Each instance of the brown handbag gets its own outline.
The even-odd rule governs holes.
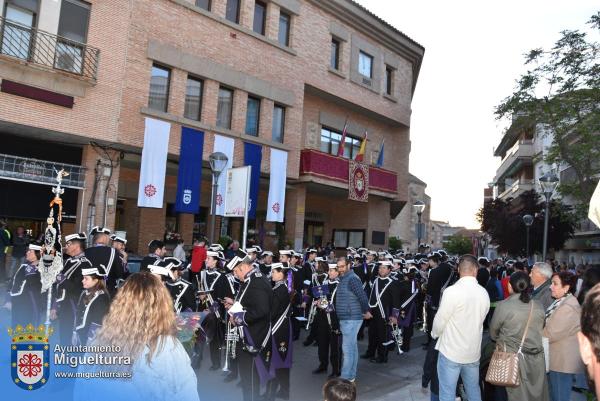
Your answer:
[[[523,336],[517,352],[507,352],[505,343],[503,351],[499,349],[499,345],[498,343],[490,361],[485,380],[492,385],[507,387],[516,387],[520,385],[519,360],[519,355],[522,355],[522,349],[528,330],[532,315],[533,307],[533,301],[531,301],[529,316]]]

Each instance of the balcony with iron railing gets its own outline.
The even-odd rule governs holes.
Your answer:
[[[63,37],[17,23],[0,17],[0,58],[44,67],[64,72],[82,79],[95,83],[97,78],[100,50],[86,44],[77,42]]]

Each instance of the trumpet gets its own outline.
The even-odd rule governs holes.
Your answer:
[[[225,357],[225,361],[224,366],[222,369],[223,372],[230,372],[229,365],[229,359],[236,360],[236,352],[237,342],[239,339],[239,335],[236,327],[232,327],[231,322],[228,322],[225,337],[226,344]]]
[[[306,330],[309,330],[313,322],[316,315],[317,308],[321,309],[326,311],[329,306],[329,302],[326,296],[321,296],[318,300],[312,303],[306,328]],[[329,317],[328,315],[328,319],[329,321]]]
[[[390,323],[392,329],[391,332],[392,337],[397,346],[397,350],[398,354],[402,354],[403,352],[401,348],[403,344],[403,337],[402,328],[396,323]]]

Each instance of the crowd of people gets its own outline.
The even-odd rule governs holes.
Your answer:
[[[415,329],[426,332],[422,387],[429,387],[432,400],[453,400],[464,391],[469,400],[570,400],[572,388],[594,390],[599,375],[600,331],[598,315],[600,309],[599,268],[593,267],[575,269],[539,261],[531,267],[524,261],[479,258],[469,255],[452,257],[442,250],[412,254],[348,247],[340,258],[330,249],[308,248],[301,252],[285,248],[274,253],[255,245],[242,250],[236,242],[227,248],[198,239],[187,256],[181,241],[169,257],[163,240],[152,240],[136,274],[127,270],[126,240],[103,227],[94,227],[90,233],[74,233],[64,237],[64,266],[53,287],[50,316],[59,333],[61,345],[116,345],[133,360],[134,380],[121,383],[146,399],[198,399],[195,370],[206,346],[211,370],[226,369],[225,383],[239,380],[244,400],[290,399],[290,371],[301,330],[308,331],[302,346],[318,346],[318,364],[312,373],[316,375],[329,373],[323,392],[325,400],[355,400],[358,361],[362,359],[374,364],[387,364],[389,352],[409,353]],[[44,323],[46,300],[42,299],[40,271],[42,245],[29,243],[11,275],[9,292],[14,324]],[[493,386],[483,380],[490,356],[495,348],[519,353],[521,385],[514,387]],[[177,338],[176,317],[183,312],[203,312],[193,349],[185,349]],[[368,341],[367,351],[360,356],[357,346],[367,329]],[[83,399],[91,399],[88,389]]]

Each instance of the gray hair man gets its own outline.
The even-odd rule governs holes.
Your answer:
[[[553,272],[552,268],[547,262],[538,262],[533,265],[530,276],[533,287],[532,298],[539,301],[543,306],[545,310],[551,305],[553,301],[550,289],[551,279]]]

